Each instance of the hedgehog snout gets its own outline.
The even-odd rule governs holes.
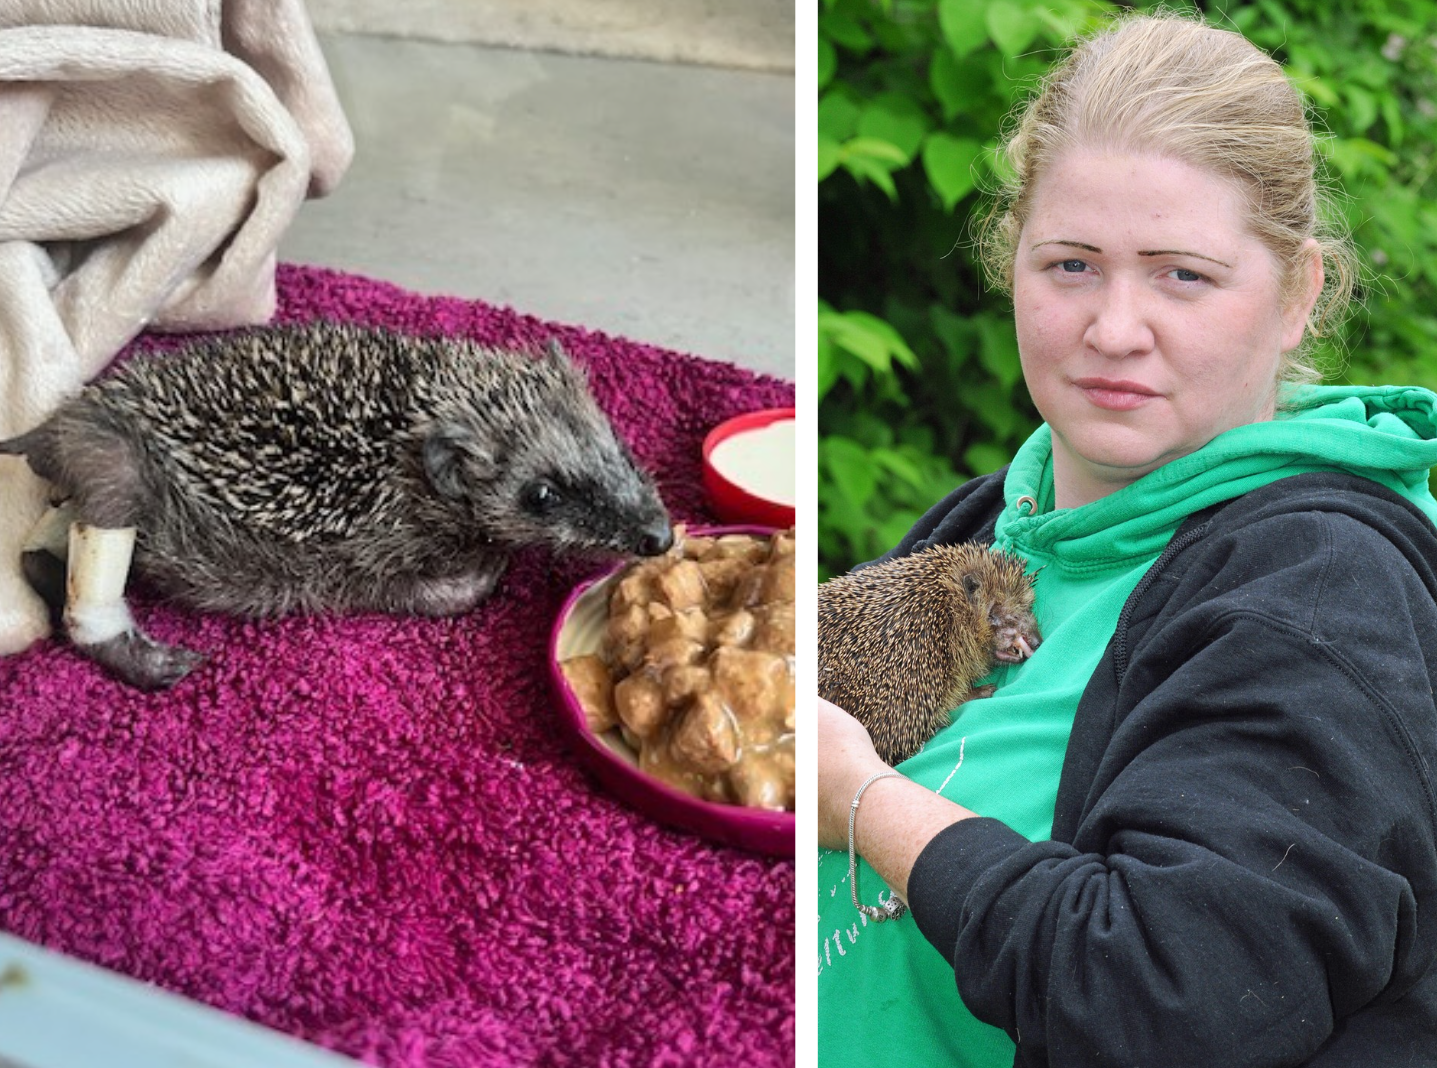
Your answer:
[[[1041,639],[1035,627],[1029,628],[1013,624],[996,629],[994,637],[994,658],[1001,663],[1019,663],[1031,656],[1041,644]]]
[[[673,529],[665,519],[659,524],[642,531],[639,535],[634,550],[638,555],[649,557],[662,555],[670,550],[674,543]]]

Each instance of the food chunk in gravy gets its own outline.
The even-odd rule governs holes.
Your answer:
[[[640,768],[678,788],[705,799],[776,810],[794,809],[794,536],[789,530],[769,536],[678,537],[671,553],[633,565],[613,584],[603,654],[574,657],[561,665],[595,732],[617,728],[637,752]]]

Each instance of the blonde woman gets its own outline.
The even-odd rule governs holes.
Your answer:
[[[956,721],[895,772],[879,760],[863,727],[827,703],[819,711],[820,1064],[834,1066],[1396,1066],[1437,1064],[1437,711],[1433,697],[1437,636],[1437,507],[1426,486],[1437,452],[1437,396],[1418,388],[1309,387],[1304,340],[1339,315],[1350,291],[1352,253],[1322,228],[1312,135],[1300,101],[1275,62],[1237,35],[1177,17],[1129,17],[1076,47],[1025,111],[1007,147],[1017,180],[984,236],[988,259],[1011,290],[1026,384],[1045,422],[1002,472],[966,484],[932,509],[890,556],[941,543],[989,540],[1028,559],[1044,641],[1029,661],[995,671],[996,695],[964,705]]]

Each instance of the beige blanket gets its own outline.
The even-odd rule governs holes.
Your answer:
[[[104,367],[143,328],[177,331],[212,329],[264,322],[273,314],[275,249],[303,199],[331,191],[353,157],[353,140],[301,0],[3,0],[0,4],[0,440],[25,432]],[[19,458],[0,457],[0,654],[19,651],[47,633],[46,614],[19,574],[20,547],[44,506],[44,489]]]

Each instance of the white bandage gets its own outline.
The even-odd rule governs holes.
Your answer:
[[[133,629],[135,623],[123,598],[136,538],[136,528],[105,529],[77,522],[70,525],[65,618],[69,636],[75,644],[86,645],[108,640]]]
[[[69,605],[65,613],[66,630],[71,641],[77,645],[90,645],[104,642],[134,630],[134,621],[127,605],[122,601],[104,605]]]

